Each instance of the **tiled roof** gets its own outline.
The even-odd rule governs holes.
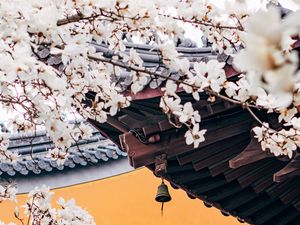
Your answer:
[[[144,66],[149,69],[155,69],[156,73],[161,73],[166,76],[170,76],[176,79],[180,78],[179,74],[166,68],[161,62],[158,49],[153,46],[144,44],[137,44],[129,42],[125,42],[126,50],[122,53],[128,54],[131,48],[135,49],[143,61]],[[224,54],[218,54],[217,52],[213,51],[211,47],[177,47],[177,51],[182,54],[182,57],[186,58],[190,61],[192,67],[194,62],[204,61],[208,61],[214,59],[231,64],[232,58]],[[41,46],[37,54],[40,59],[50,65],[62,71],[64,66],[59,55],[51,55],[49,49],[45,47]],[[112,77],[113,80],[122,91],[126,91],[131,83],[132,81],[132,77],[129,71],[124,70],[119,76]],[[106,44],[96,43],[91,43],[95,48],[97,52],[101,52],[105,57],[109,59],[116,55]],[[152,89],[155,89],[161,85],[165,79],[161,78],[150,78],[150,76],[146,85]]]
[[[146,68],[151,69],[155,69],[156,72],[176,79],[180,79],[180,74],[165,67],[161,61],[158,49],[153,47],[154,46],[140,44],[126,43],[126,49],[125,53],[128,53],[131,48],[134,48],[144,62],[143,64]],[[213,51],[211,47],[200,47],[202,48],[194,47],[177,47],[177,51],[181,54],[183,58],[187,58],[191,63],[191,68],[194,62],[207,61],[214,59],[221,61],[231,61],[227,55],[223,54],[219,54]],[[114,77],[116,83],[123,91],[127,90],[132,81],[132,76],[130,76],[130,72],[124,70],[119,77]],[[160,86],[167,79],[161,78],[150,78],[149,76],[147,86],[151,88],[151,89],[155,89]],[[109,58],[114,55],[112,51],[107,48],[104,44],[94,44],[98,52],[103,52],[105,56]]]
[[[119,148],[100,134],[94,127],[93,136],[87,140],[81,140],[71,147],[69,151],[69,156],[63,165],[59,165],[56,161],[46,157],[49,148],[53,148],[54,146],[52,142],[44,131],[39,131],[36,135],[30,134],[12,136],[8,150],[20,153],[22,158],[14,164],[3,162],[0,163],[0,175],[5,176],[26,175],[30,173],[37,174],[44,172],[50,172],[54,170],[63,170],[66,168],[75,168],[81,166],[91,165],[101,163],[110,160],[114,160],[120,157],[125,157],[127,154],[119,150]]]

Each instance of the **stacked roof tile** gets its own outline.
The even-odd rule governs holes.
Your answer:
[[[57,161],[47,157],[48,150],[54,147],[53,143],[47,135],[45,131],[40,131],[34,134],[13,135],[10,140],[9,150],[12,151],[17,152],[21,155],[20,160],[14,163],[0,162],[0,173],[1,177],[5,176],[26,175],[30,173],[37,174],[44,172],[50,172],[54,170],[63,170],[66,168],[75,168],[75,167],[91,165],[101,163],[110,160],[114,160],[120,157],[125,157],[126,153],[120,151],[118,147],[105,138],[94,128],[92,137],[86,140],[79,140],[77,143],[70,147],[69,154],[66,161],[62,164],[58,164]]]
[[[115,53],[113,50],[109,49],[109,45],[96,43],[94,42],[90,44],[96,49],[96,52],[102,53],[105,58],[110,59],[114,56],[118,56],[122,57],[122,54],[129,54],[130,48],[134,48],[143,61],[143,65],[148,69],[152,69],[156,72],[166,76],[169,76],[176,79],[180,79],[180,74],[165,67],[161,60],[160,52],[159,52],[158,48],[150,45],[140,44],[136,44],[129,42],[125,43],[126,47],[125,51],[120,53]],[[211,47],[192,48],[186,47],[177,47],[177,51],[182,55],[181,57],[187,58],[191,63],[191,68],[194,62],[204,61],[208,61],[214,59],[219,61],[231,63],[232,58],[224,54],[218,54],[217,52],[213,51]],[[60,55],[51,55],[50,50],[46,47],[41,46],[38,51],[37,55],[41,60],[50,65],[60,70],[64,69]],[[132,82],[132,76],[129,71],[123,70],[120,75],[111,77],[112,79],[120,89],[122,91],[126,91]],[[158,88],[166,80],[162,78],[149,77],[146,85],[152,89]]]

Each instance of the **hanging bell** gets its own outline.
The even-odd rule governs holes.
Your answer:
[[[166,185],[163,181],[161,185],[159,185],[155,199],[158,202],[163,202],[161,203],[168,202],[171,200],[171,197],[169,193],[167,185]]]

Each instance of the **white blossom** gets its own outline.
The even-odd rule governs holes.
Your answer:
[[[23,207],[25,208],[24,212],[28,219],[28,225],[41,224],[59,224],[72,225],[76,224],[89,225],[94,225],[95,223],[93,218],[87,211],[76,205],[75,201],[73,199],[66,201],[60,197],[57,203],[58,203],[59,208],[54,208],[52,205],[52,199],[54,194],[46,185],[41,187],[37,187],[28,194],[28,198],[27,202]],[[18,216],[19,213],[15,213],[15,216],[20,219]]]
[[[205,141],[205,139],[204,135],[206,132],[206,130],[205,129],[199,130],[199,124],[195,124],[192,129],[189,129],[185,134],[186,142],[188,145],[193,144],[194,144],[194,148],[197,148],[201,142]]]
[[[58,165],[63,165],[66,160],[68,159],[69,153],[58,148],[51,148],[53,149],[49,149],[47,154],[46,157],[50,158],[55,161],[56,161]]]
[[[198,111],[194,111],[194,110],[191,103],[189,102],[188,102],[184,104],[183,107],[182,111],[175,111],[174,114],[178,116],[179,116],[179,120],[181,123],[185,123],[189,121],[193,124],[199,123],[201,119]]]
[[[17,191],[16,185],[12,184],[8,184],[10,183],[4,185],[0,185],[0,202],[4,201],[5,200],[16,201],[16,197]]]

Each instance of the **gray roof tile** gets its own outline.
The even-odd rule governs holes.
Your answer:
[[[32,170],[32,172],[36,174],[40,174],[41,173],[41,169],[39,169],[36,165]]]
[[[164,66],[161,62],[161,57],[160,59],[158,48],[152,45],[138,44],[133,43],[129,42],[125,42],[126,49],[121,54],[128,54],[131,48],[134,48],[139,55],[143,61],[144,66],[150,69],[155,69],[159,73],[164,73],[168,74],[173,71],[171,71]],[[222,54],[218,54],[217,52],[213,51],[211,47],[196,47],[193,45],[187,45],[190,47],[177,47],[178,52],[183,55],[181,56],[186,58],[191,62],[191,66],[193,66],[193,62],[208,61],[212,59],[216,59],[220,61],[226,61],[230,59],[230,57],[226,55]],[[38,53],[41,61],[43,61],[61,71],[64,69],[64,65],[62,63],[60,55],[52,55],[42,46]],[[119,76],[113,76],[112,79],[122,91],[126,91],[131,83],[132,78],[129,72],[124,70]],[[92,42],[91,45],[95,47],[96,52],[102,53],[105,58],[111,58],[120,54],[120,53],[116,53],[110,49],[108,45],[101,43]],[[145,85],[154,89],[158,87],[163,83],[164,79],[149,78],[148,83]]]
[[[50,172],[56,170],[63,170],[66,168],[75,168],[78,166],[85,166],[100,163],[104,161],[113,160],[118,158],[127,156],[126,152],[123,152],[116,146],[103,137],[98,131],[93,128],[93,136],[87,140],[81,140],[75,145],[70,148],[68,157],[64,164],[65,165],[58,165],[56,161],[46,157],[48,150],[54,146],[47,135],[44,131],[38,131],[36,135],[28,133],[20,135],[12,135],[9,150],[17,152],[21,155],[21,159],[12,165],[6,162],[0,163],[0,175],[14,176],[18,174],[27,175],[31,173],[38,174],[45,172]],[[32,158],[31,153],[33,153],[34,158]],[[77,150],[79,146],[80,152]]]
[[[37,55],[38,53],[38,56],[42,59],[44,59],[48,57],[50,53],[50,50],[48,48],[41,46],[38,50]]]
[[[17,162],[12,165],[14,170],[17,171],[21,171],[22,169],[22,164],[21,166],[20,162]]]
[[[9,164],[4,162],[5,163],[1,163],[0,165],[0,169],[4,172],[7,172],[9,169]]]
[[[9,176],[13,176],[17,173],[16,172],[13,168],[10,168],[7,172],[7,173]]]
[[[27,175],[29,172],[24,166],[21,170],[20,172],[19,170],[20,174],[24,175]]]

